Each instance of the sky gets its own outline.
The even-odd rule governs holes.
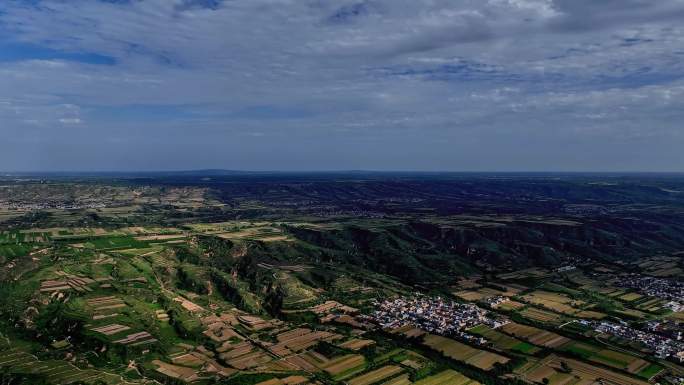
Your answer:
[[[243,170],[563,171],[684,171],[684,0],[0,0],[0,171],[101,171],[222,169]]]

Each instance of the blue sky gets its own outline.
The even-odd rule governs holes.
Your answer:
[[[684,171],[684,0],[102,0],[4,0],[0,6],[0,170],[161,170],[215,168],[251,170],[347,170],[588,171]]]

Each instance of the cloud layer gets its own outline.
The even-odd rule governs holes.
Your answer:
[[[252,169],[553,170],[647,170],[684,171],[684,80],[684,0],[303,0],[10,0],[0,2],[0,133],[0,162],[5,170],[66,169],[106,170],[215,168]]]

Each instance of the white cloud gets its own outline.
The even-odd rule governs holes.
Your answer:
[[[516,134],[539,139],[552,146],[554,138],[602,137],[609,152],[612,139],[618,136],[683,139],[676,131],[682,118],[682,78],[684,74],[684,3],[678,0],[645,1],[541,0],[350,0],[312,1],[290,0],[246,0],[224,1],[214,8],[188,7],[183,0],[144,0],[118,3],[87,0],[33,2],[9,1],[0,3],[0,42],[25,43],[80,55],[97,54],[114,58],[114,65],[91,64],[63,58],[0,62],[0,118],[4,131],[25,131],[49,141],[52,123],[75,126],[60,140],[98,142],[91,134],[123,138],[153,145],[161,140],[229,142],[236,131],[242,137],[298,148],[304,140],[313,140],[315,145],[328,146],[333,139],[343,153],[358,151],[356,144],[365,140],[393,143],[397,150],[377,151],[377,157],[412,146],[429,147],[433,142],[456,143],[464,138],[488,143],[498,163],[515,151],[507,141]],[[437,155],[453,160],[452,150],[436,148],[426,167],[447,168],[434,160]],[[477,155],[470,147],[461,150]]]
[[[61,118],[60,117],[59,122],[66,125],[70,125],[79,124],[81,123],[81,119],[79,118]]]

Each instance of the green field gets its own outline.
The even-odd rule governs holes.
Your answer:
[[[637,373],[638,376],[647,379],[649,379],[663,370],[663,367],[659,365],[654,364],[650,364],[649,366]]]
[[[90,369],[82,370],[64,361],[50,360],[39,360],[34,356],[19,349],[9,349],[0,353],[0,366],[6,373],[21,374],[30,374],[35,375],[51,384],[59,385],[63,384],[67,384],[79,381],[89,384],[102,383],[109,385],[113,385],[122,383],[121,377],[100,371]]]
[[[148,248],[150,243],[146,242],[137,240],[135,238],[128,236],[121,236],[119,237],[104,237],[92,238],[87,241],[86,245],[87,245],[93,248],[105,250],[125,249]]]
[[[526,354],[533,354],[541,350],[539,348],[526,342],[517,339],[483,325],[479,325],[467,331],[471,333],[482,336],[492,343],[494,348],[509,351],[513,351]]]
[[[29,254],[33,248],[32,246],[25,244],[5,244],[0,246],[0,256],[3,256],[12,259],[19,257],[24,256]]]

